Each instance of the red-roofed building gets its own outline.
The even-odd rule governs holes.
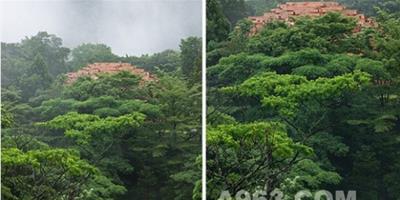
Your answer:
[[[330,12],[339,12],[347,16],[356,18],[358,22],[358,28],[354,31],[359,31],[363,27],[370,27],[375,26],[374,22],[370,19],[361,14],[356,10],[347,9],[346,7],[336,2],[286,2],[288,3],[281,4],[276,8],[269,10],[271,11],[266,13],[262,16],[252,16],[248,18],[253,22],[254,26],[252,30],[252,34],[254,34],[260,30],[264,25],[272,21],[277,20],[284,21],[289,24],[293,25],[292,18],[302,16],[306,16],[317,17],[322,16]]]
[[[66,83],[70,84],[76,81],[79,77],[83,77],[87,76],[93,78],[97,78],[99,74],[115,74],[122,71],[126,71],[139,76],[142,78],[142,81],[151,81],[155,80],[155,77],[150,74],[151,73],[145,71],[145,70],[132,65],[128,63],[92,63],[94,64],[90,64],[83,68],[75,72],[71,72],[66,74],[67,78]]]

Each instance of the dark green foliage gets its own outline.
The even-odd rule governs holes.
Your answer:
[[[14,122],[13,117],[11,113],[5,109],[3,105],[1,105],[1,128],[4,129],[2,128],[7,128],[12,127],[12,126]]]
[[[262,63],[265,59],[266,60],[270,58],[260,54],[249,55],[245,53],[240,53],[242,54],[233,55],[221,59],[218,64],[211,67],[207,70],[207,75],[209,80],[208,85],[214,85],[219,83],[224,84],[229,84],[242,81],[259,70],[262,69],[266,69]]]
[[[82,44],[72,50],[71,53],[72,59],[69,64],[70,64],[70,68],[73,70],[77,70],[84,67],[88,64],[94,63],[97,62],[114,62],[118,61],[118,56],[112,53],[111,48],[103,44],[93,44],[87,43],[89,44]]]
[[[166,50],[159,53],[151,54],[153,55],[148,55],[146,54],[139,57],[134,56],[130,56],[122,57],[121,59],[125,62],[131,63],[132,65],[139,66],[153,73],[159,70],[165,72],[172,72],[177,71],[180,67],[180,53],[176,51],[172,50]]]
[[[20,43],[10,44],[2,43],[2,83],[3,87],[11,84],[15,84],[21,77],[21,75],[27,71],[35,60],[34,57],[40,55],[42,60],[40,64],[45,64],[49,74],[54,78],[58,75],[66,72],[69,70],[66,62],[70,51],[68,48],[62,47],[62,40],[54,35],[43,32],[39,32],[36,36],[23,39]],[[42,67],[41,65],[36,67]]]
[[[8,87],[9,90],[20,91],[19,95],[22,101],[26,102],[37,93],[42,91],[50,86],[50,85],[57,76],[70,70],[66,62],[70,51],[68,48],[62,47],[62,40],[54,35],[49,34],[45,32],[39,32],[38,34],[32,37],[26,38],[19,43],[10,44],[2,43],[2,90]]]
[[[296,24],[290,27],[280,22],[273,23],[268,25],[258,34],[250,40],[248,49],[252,52],[263,53],[268,55],[277,56],[289,50],[296,51],[305,48],[316,48],[323,52],[336,52],[340,53],[349,49],[342,49],[349,44],[347,38],[351,37],[352,32],[356,26],[355,21],[351,18],[345,17],[338,13],[330,13],[319,18],[300,18],[296,19],[295,23]]]
[[[73,99],[66,99],[66,100],[59,98],[55,98],[57,99],[51,99],[43,102],[39,107],[35,108],[35,112],[39,114],[44,119],[48,120],[53,118],[59,115],[65,114],[68,112],[75,111],[76,109],[75,105],[77,101]]]
[[[368,73],[372,75],[374,78],[375,79],[379,80],[383,79],[386,80],[390,78],[390,76],[386,71],[382,62],[369,59],[360,59],[357,63],[356,67],[354,68]]]
[[[280,0],[271,0],[267,1],[263,0],[249,0],[245,2],[247,3],[246,4],[253,10],[252,15],[260,16],[264,14],[266,12],[273,8],[275,8],[278,4],[279,3],[284,1]]]
[[[103,74],[95,78],[83,77],[70,84],[65,83],[65,77],[61,74],[70,70],[65,68],[53,75],[53,62],[67,59],[63,54],[52,54],[49,49],[53,51],[69,50],[61,46],[61,41],[54,36],[44,33],[40,33],[17,44],[2,44],[2,69],[4,80],[2,87],[2,199],[74,199],[97,200],[126,199],[182,199],[199,198],[199,183],[201,176],[198,157],[201,153],[201,97],[199,81],[201,69],[201,39],[192,37],[182,41],[182,53],[169,50],[149,56],[133,57],[119,57],[113,54],[110,48],[102,44],[84,44],[72,50],[71,59],[68,64],[74,70],[93,62],[113,62],[121,60],[151,69],[156,77],[154,81],[142,81],[140,77],[127,72],[112,74]],[[68,66],[59,64],[58,68]]]
[[[230,29],[230,24],[228,20],[224,14],[223,13],[220,2],[217,0],[207,0],[206,4],[207,6],[207,15],[206,20],[207,18],[206,24],[207,30],[206,28],[207,34],[207,43],[211,41],[219,42],[220,41],[225,40],[228,36]]]
[[[292,72],[293,74],[307,77],[307,79],[316,79],[320,77],[325,77],[329,76],[329,73],[327,69],[323,67],[310,65],[306,65],[293,69]]]
[[[20,88],[22,88],[21,94],[23,99],[27,100],[31,97],[35,95],[38,90],[42,90],[46,88],[51,84],[52,80],[48,71],[47,66],[42,57],[39,53],[38,55],[36,55],[32,64],[27,70],[26,74],[25,74],[20,78],[19,82]]]
[[[346,73],[348,73],[354,70],[355,67],[358,59],[359,58],[355,56],[339,55],[335,55],[337,56],[333,56],[331,60],[327,63],[326,68],[332,76],[342,75]]]
[[[90,97],[111,96],[115,98],[125,98],[132,97],[140,98],[141,94],[141,89],[137,87],[139,85],[140,77],[134,75],[128,72],[121,72],[114,76],[107,75],[103,75],[101,79],[94,80],[89,77],[85,77],[81,78],[76,82],[66,88],[64,92],[64,96],[80,100],[85,100]]]
[[[70,198],[75,197],[85,189],[82,185],[86,182],[88,177],[99,173],[97,169],[86,161],[80,159],[77,152],[62,149],[40,150],[32,150],[27,152],[23,152],[15,148],[2,148],[2,177],[2,186],[5,190],[6,195],[12,199],[59,199],[65,196]]]
[[[269,188],[275,188],[277,181],[271,181],[271,179],[280,179],[283,171],[287,171],[281,166],[290,165],[296,165],[300,160],[297,159],[303,156],[309,156],[313,153],[311,148],[293,142],[287,135],[285,128],[282,124],[274,122],[266,123],[237,124],[227,125],[222,125],[208,131],[207,140],[208,174],[211,178],[208,182],[208,191],[207,196],[214,198],[218,197],[221,191],[227,189],[235,193],[242,189],[254,192],[256,187],[261,185],[265,185]]]
[[[252,11],[250,6],[247,4],[245,0],[218,0],[221,6],[221,8],[225,16],[226,16],[230,23],[232,28],[235,27],[237,22],[242,19],[248,16],[249,16]]]
[[[310,73],[314,73],[313,79],[320,77],[340,75],[346,72],[350,72],[355,69],[356,61],[359,57],[356,56],[352,57],[344,55],[339,55],[333,56],[329,54],[321,54],[317,49],[305,49],[294,52],[288,52],[278,57],[272,57],[261,54],[257,54],[241,53],[220,59],[219,64],[209,67],[207,72],[209,79],[209,85],[221,84],[222,85],[228,85],[234,83],[240,83],[254,74],[264,71],[276,70],[279,73],[299,73],[299,67],[303,67],[303,73],[305,69],[310,68],[310,65],[317,67],[319,72],[312,69]],[[342,62],[350,66],[341,65]]]
[[[181,40],[180,48],[181,52],[181,70],[183,74],[186,78],[192,82],[200,83],[201,78],[202,58],[202,47],[201,49],[202,43],[201,38],[195,37],[189,37],[189,38]]]
[[[398,7],[399,3],[398,1],[394,0],[339,0],[339,2],[344,4],[349,7],[359,10],[368,16],[375,16],[379,13],[377,13],[377,8],[382,9],[382,8],[386,10],[386,9],[392,12],[398,12],[398,11],[400,7]]]
[[[207,65],[207,102],[208,106],[207,163],[208,198],[217,199],[223,190],[228,190],[233,198],[237,190],[244,189],[251,193],[268,185],[266,198],[271,190],[278,188],[286,195],[283,199],[291,199],[298,191],[306,189],[312,191],[323,189],[333,192],[337,190],[357,190],[357,198],[370,200],[385,199],[397,199],[399,192],[398,154],[400,147],[398,136],[400,126],[399,53],[399,12],[398,1],[389,0],[377,2],[373,0],[358,1],[344,0],[345,4],[352,5],[376,16],[378,28],[364,28],[359,32],[354,32],[355,23],[352,19],[333,13],[314,18],[295,18],[295,24],[290,26],[280,22],[268,23],[260,33],[239,39],[229,38],[216,44],[209,43]],[[264,140],[254,135],[267,137],[281,127],[286,127],[280,130],[281,136],[303,147],[307,147],[312,154],[297,156],[289,155],[278,164],[271,161],[262,163],[262,159],[272,158],[265,149],[277,150],[272,142],[283,138]],[[255,10],[259,13],[274,6],[282,1],[255,1],[248,1],[248,5],[263,5]],[[258,128],[260,124],[272,124],[277,123],[272,129],[263,130]],[[269,176],[282,169],[286,170],[278,176]],[[291,142],[280,142],[281,146],[290,147]],[[377,12],[373,11],[373,5],[378,6]]]

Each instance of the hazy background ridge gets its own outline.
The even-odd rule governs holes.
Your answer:
[[[144,0],[140,1],[136,0],[114,1],[96,1],[92,0],[80,1],[63,0],[9,1],[1,0],[1,42],[18,42],[26,36],[32,36],[41,31],[46,31],[62,38],[64,46],[71,48],[83,43],[103,43],[111,47],[114,53],[121,55],[138,55],[159,52],[168,48],[177,49],[181,39],[190,36],[201,36],[202,23],[201,0]]]

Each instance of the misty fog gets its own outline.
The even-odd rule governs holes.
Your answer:
[[[1,0],[1,42],[18,42],[26,36],[32,36],[41,31],[47,31],[48,33],[55,34],[63,39],[64,46],[71,48],[83,43],[103,43],[111,47],[114,53],[121,55],[138,55],[159,52],[166,49],[177,49],[181,39],[190,36],[201,36],[202,24],[202,5],[201,0],[147,0],[103,1],[51,0],[11,1]]]

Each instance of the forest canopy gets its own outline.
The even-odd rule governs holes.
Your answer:
[[[61,38],[46,32],[39,32],[38,34],[24,39],[18,43],[1,43],[2,81],[1,103],[2,141],[2,169],[2,199],[52,199],[84,199],[88,200],[115,199],[199,199],[201,188],[201,89],[200,85],[201,63],[201,39],[196,37],[182,39],[179,50],[168,50],[150,55],[136,56],[118,56],[105,44],[82,44],[72,49],[64,47]],[[94,62],[122,62],[141,67],[158,78],[154,81],[141,82],[141,77],[125,71],[111,74],[100,74],[96,77],[82,77],[73,83],[67,84],[65,74],[82,68]]]
[[[213,199],[234,197],[239,194],[270,199],[280,191],[285,195],[282,199],[293,199],[297,191],[308,190],[313,194],[318,190],[337,191],[357,191],[357,198],[364,200],[397,199],[400,194],[399,152],[400,148],[400,59],[399,55],[400,5],[399,0],[387,0],[383,1],[367,0],[360,1],[344,0],[340,2],[374,19],[378,26],[364,27],[359,31],[354,31],[357,25],[354,19],[337,13],[331,13],[318,17],[296,17],[292,25],[277,20],[267,24],[257,33],[251,32],[253,23],[245,18],[252,15],[259,15],[286,1],[240,0],[231,1],[207,0],[211,12],[207,14],[207,47],[207,199]]]

